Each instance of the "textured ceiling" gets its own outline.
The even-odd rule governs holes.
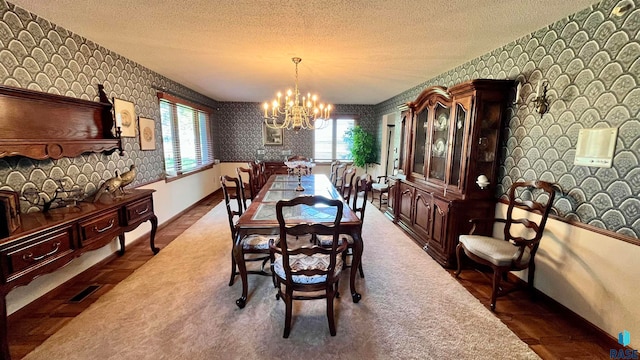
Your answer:
[[[592,0],[351,0],[291,0],[287,1],[251,0],[110,0],[16,0],[11,2],[165,76],[216,100],[262,102],[273,98],[278,90],[284,91],[293,86],[295,70],[291,58],[295,56],[303,58],[299,67],[300,92],[317,92],[322,100],[337,104],[376,104],[454,67],[596,3]]]

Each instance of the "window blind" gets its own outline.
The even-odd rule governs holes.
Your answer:
[[[162,132],[166,173],[168,177],[180,175],[203,168],[213,163],[213,150],[210,117],[210,111],[195,107],[187,101],[168,95],[159,93],[162,127]]]

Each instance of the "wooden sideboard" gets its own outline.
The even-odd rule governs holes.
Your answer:
[[[265,175],[265,179],[268,179],[271,175],[278,174],[288,174],[288,168],[284,163],[284,161],[266,161],[264,162],[265,166],[265,170],[264,171]]]
[[[99,203],[80,202],[78,206],[52,209],[47,212],[21,214],[21,227],[10,236],[0,240],[0,306],[2,313],[0,317],[0,359],[10,359],[7,335],[7,323],[6,296],[13,288],[27,284],[40,275],[52,272],[84,253],[107,245],[117,236],[120,244],[120,256],[125,252],[125,233],[134,229],[147,220],[151,222],[150,245],[155,255],[159,250],[154,243],[157,227],[157,218],[154,212],[152,190],[133,189],[119,199],[103,196]]]

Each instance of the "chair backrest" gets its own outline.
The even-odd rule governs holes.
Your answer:
[[[337,176],[335,172],[336,168],[340,163],[340,161],[338,160],[334,160],[330,165],[330,182],[335,185],[335,181]]]
[[[340,188],[342,185],[342,177],[347,167],[347,164],[343,163],[341,163],[336,166],[334,175],[334,179],[333,183],[336,188]]]
[[[510,187],[509,194],[509,202],[505,221],[504,234],[505,239],[518,246],[524,247],[525,246],[529,247],[531,254],[531,259],[535,255],[546,224],[547,219],[552,207],[556,192],[558,188],[556,184],[543,181],[530,181],[526,182],[516,182]],[[539,223],[528,219],[513,219],[513,211],[516,206],[541,215]],[[523,226],[529,236],[516,236],[512,234],[512,228]],[[546,197],[546,203],[542,203],[537,200],[544,200]],[[525,197],[531,198],[525,200]]]
[[[243,212],[243,209],[241,197],[239,194],[241,183],[238,179],[230,176],[225,175],[220,177],[221,187],[222,185],[223,195],[228,215],[230,230],[231,228],[232,239],[235,239],[236,231],[235,223],[236,221],[235,217],[241,216]],[[232,209],[231,205],[231,201],[232,197],[229,191],[230,185],[232,182],[235,186],[237,205],[238,210],[236,211]]]
[[[358,176],[355,180],[355,184],[353,197],[351,209],[362,220],[364,219],[364,215],[367,203],[368,195],[368,191],[373,181],[370,175],[367,174],[362,177]]]
[[[262,166],[254,161],[252,161],[248,163],[249,167],[252,171],[252,173],[253,187],[256,193],[257,194],[260,190],[264,184],[263,179],[264,177],[262,171]]]
[[[353,181],[356,174],[356,167],[348,167],[344,172],[342,178],[342,185],[340,189],[340,194],[343,198],[348,205],[350,198],[353,187]]]
[[[283,267],[285,271],[287,282],[292,281],[294,275],[314,276],[317,275],[326,275],[329,282],[333,279],[339,243],[340,227],[340,223],[343,212],[343,202],[340,200],[334,200],[319,196],[302,196],[287,200],[282,200],[277,202],[276,207],[276,215],[278,220],[280,231],[280,242],[279,244],[283,258]],[[332,224],[322,223],[314,223],[292,224],[287,222],[283,213],[284,209],[299,206],[305,206],[310,207],[321,204],[324,205],[323,209],[331,208],[335,208],[335,216],[332,221]],[[290,267],[290,256],[293,256],[303,254],[309,256],[316,254],[329,254],[329,265],[325,270],[319,269],[295,270]],[[329,248],[314,244],[302,246],[293,246],[287,242],[292,242],[294,238],[309,234],[314,235],[333,235],[332,246]]]
[[[255,196],[255,192],[253,184],[253,173],[252,169],[240,167],[237,167],[236,170],[240,184],[241,191],[238,192],[242,194],[242,202],[246,211],[247,205],[247,200],[253,200],[254,196]],[[246,194],[247,190],[249,193],[249,195]],[[247,181],[244,180],[246,177]],[[244,173],[244,178],[242,177]]]

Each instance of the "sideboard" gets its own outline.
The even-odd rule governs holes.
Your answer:
[[[103,247],[118,236],[121,256],[125,251],[125,233],[134,229],[147,220],[151,223],[150,246],[155,255],[159,250],[154,243],[157,227],[157,218],[154,212],[152,194],[154,190],[132,189],[119,198],[102,197],[98,203],[79,202],[77,206],[52,209],[46,212],[21,214],[21,226],[8,237],[0,239],[0,312],[0,359],[10,359],[7,335],[7,321],[6,296],[13,288],[27,284],[40,275],[52,272],[68,263],[85,252]]]

